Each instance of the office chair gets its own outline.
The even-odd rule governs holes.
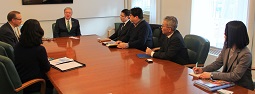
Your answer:
[[[15,67],[12,61],[7,57],[0,55],[0,94],[23,94],[23,89],[29,86],[38,82],[42,83],[41,84],[41,89],[40,93],[38,92],[34,92],[38,94],[45,94],[46,84],[44,79],[34,79],[29,81],[22,84],[22,83],[17,72]]]
[[[8,56],[5,50],[1,45],[0,47],[0,55],[8,57]]]
[[[0,46],[3,47],[7,55],[3,55],[6,56],[12,60],[13,62],[14,60],[14,50],[12,46],[10,44],[0,41]]]
[[[197,63],[198,63],[198,67],[203,67],[206,59],[207,58],[210,46],[210,42],[206,39],[202,37],[197,35],[193,35],[189,34],[184,37],[184,41],[188,51],[189,60],[189,64],[188,64],[184,66],[189,67],[191,68],[195,66],[196,64]]]
[[[53,22],[52,27],[53,38],[56,38],[55,31],[56,33],[55,27],[56,23],[54,23]]]
[[[153,48],[160,47],[161,44],[163,40],[161,38],[162,33],[161,29],[161,25],[157,24],[149,24],[152,30],[152,32],[153,38],[152,36],[153,40]]]
[[[116,32],[116,29],[117,31],[121,23],[114,23],[114,28],[109,30],[108,31],[107,37],[109,37],[114,33],[112,31]]]

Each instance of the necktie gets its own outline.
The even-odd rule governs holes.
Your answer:
[[[68,19],[67,24],[67,29],[69,33],[70,31],[70,24]]]
[[[15,27],[15,29],[14,33],[18,41],[19,41],[20,33],[19,32],[19,28]]]
[[[125,23],[122,23],[121,30],[122,30],[123,26],[124,28]]]

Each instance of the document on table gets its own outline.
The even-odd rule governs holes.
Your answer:
[[[81,67],[86,66],[85,64],[81,63],[70,58],[64,57],[62,58],[55,59],[50,61],[50,65],[51,64],[53,68],[57,69],[63,72],[66,71],[77,68]]]

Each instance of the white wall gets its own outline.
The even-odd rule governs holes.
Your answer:
[[[164,17],[167,16],[173,16],[177,17],[178,21],[178,28],[177,28],[181,33],[183,37],[186,35],[190,33],[191,14],[191,1],[193,0],[161,0],[161,21],[160,21],[162,24],[162,19],[166,18]]]
[[[31,18],[39,20],[40,23],[45,32],[45,37],[51,38],[52,36],[52,23],[54,23],[56,19],[60,18],[64,16],[63,9],[66,7],[72,7],[73,9],[73,17],[78,19],[80,22],[80,27],[82,35],[92,34],[96,34],[103,37],[106,37],[108,29],[115,27],[113,26],[115,22],[120,22],[119,17],[120,12],[124,7],[124,0],[74,0],[74,4],[58,4],[36,5],[22,5],[22,1],[20,0],[0,0],[3,3],[0,3],[0,7],[1,11],[0,12],[0,26],[8,21],[6,17],[9,12],[13,10],[16,10],[21,12],[23,22],[24,22],[28,19],[32,19]]]

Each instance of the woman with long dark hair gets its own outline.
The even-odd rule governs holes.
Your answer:
[[[231,21],[226,24],[225,33],[225,43],[223,48],[220,54],[216,60],[217,61],[215,61],[209,65],[203,68],[194,67],[193,69],[195,73],[202,73],[199,78],[207,78],[218,79],[233,82],[237,85],[244,87],[248,89],[253,90],[254,89],[251,72],[252,59],[252,55],[250,51],[247,47],[249,43],[249,38],[247,33],[247,29],[244,23],[240,21]],[[223,71],[221,72],[216,72],[216,70],[221,69],[219,68],[223,67]]]
[[[41,78],[45,79],[46,83],[46,88],[47,86],[46,93],[49,89],[51,93],[53,88],[53,87],[49,80],[48,79],[46,73],[49,71],[50,67],[46,50],[42,45],[41,47],[42,42],[42,38],[44,34],[44,32],[40,25],[40,24],[37,20],[33,19],[28,19],[24,24],[21,29],[21,34],[20,39],[18,43],[14,48],[15,60],[15,66],[22,82],[26,82],[33,79],[37,78]],[[24,88],[24,93],[27,94],[28,93],[40,91],[40,84],[38,83],[39,84],[35,84],[25,89]]]

